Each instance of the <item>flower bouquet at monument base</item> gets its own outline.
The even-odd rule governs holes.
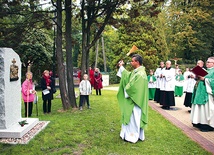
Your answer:
[[[27,124],[28,124],[27,121],[28,120],[25,120],[18,122],[21,126],[22,127]]]

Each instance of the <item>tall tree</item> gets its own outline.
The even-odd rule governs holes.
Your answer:
[[[71,5],[72,1],[70,0],[65,0],[65,4],[66,18],[66,34],[65,32],[66,39],[65,37],[66,43],[66,61],[67,75],[68,97],[70,101],[71,106],[74,108],[76,108],[77,107],[74,88],[73,72],[72,49],[71,31],[71,24],[72,26],[71,19]]]
[[[169,59],[170,50],[169,47],[167,40],[167,36],[170,35],[171,29],[168,29],[166,21],[166,14],[165,16],[166,13],[163,9],[160,14],[159,14],[157,19],[158,20],[154,21],[154,24],[156,28],[154,33],[154,37],[156,41],[156,45],[155,46],[158,52],[158,56],[160,60],[164,61]]]
[[[49,14],[46,13],[50,12],[48,10],[44,11],[39,3],[39,0],[34,0],[26,1],[22,0],[10,1],[5,0],[0,2],[0,47],[9,47],[16,51],[20,56],[22,63],[23,61],[22,70],[22,75],[25,75],[26,69],[28,62],[33,63],[31,70],[34,74],[34,80],[40,81],[41,75],[41,71],[45,69],[50,69],[51,63],[52,65],[51,58],[52,46],[51,41],[52,43],[51,29],[52,25],[50,20],[51,18]]]
[[[123,14],[115,14],[115,17],[117,17],[117,20],[113,23],[112,23],[117,29],[118,37],[114,44],[113,44],[111,48],[115,55],[115,59],[112,60],[113,64],[117,65],[117,63],[120,59],[124,59],[125,62],[128,62],[129,58],[125,56],[134,44],[137,46],[139,50],[135,52],[138,53],[142,55],[144,59],[144,66],[145,64],[147,70],[151,69],[155,69],[158,61],[158,57],[157,50],[155,46],[154,34],[153,33],[155,30],[154,23],[153,19],[157,19],[157,16],[160,11],[158,8],[158,5],[160,1],[156,3],[156,2],[151,3],[153,2],[148,3],[140,1],[133,1],[130,5],[132,6],[128,7],[124,7],[124,10],[121,10]]]
[[[63,108],[65,110],[69,108],[70,106],[70,101],[69,99],[67,90],[66,85],[66,81],[65,74],[66,76],[65,70],[65,66],[62,64],[64,63],[62,47],[62,2],[61,0],[57,0],[56,2],[57,18],[57,29],[56,46],[56,53],[58,66],[59,80],[59,84],[60,92]],[[52,1],[53,5],[55,4]]]
[[[82,75],[86,72],[88,72],[89,64],[89,56],[90,48],[94,46],[96,42],[100,37],[105,27],[108,23],[111,18],[113,13],[118,6],[119,8],[119,5],[123,4],[127,1],[125,0],[108,0],[104,1],[100,0],[82,0],[81,3],[81,8],[82,28],[82,50],[81,65]],[[95,33],[92,36],[91,32]]]
[[[171,56],[177,55],[178,57],[182,57],[184,61],[189,62],[193,62],[199,59],[205,60],[209,56],[213,54],[213,42],[214,38],[212,34],[214,28],[213,11],[214,5],[212,1],[208,0],[196,0],[192,1],[188,0],[173,0],[163,8],[166,10],[166,18],[165,16],[166,21],[165,25],[167,26],[168,31],[171,31],[171,35],[167,35],[167,41],[169,49],[171,52]]]

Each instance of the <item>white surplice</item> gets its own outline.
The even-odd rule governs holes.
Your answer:
[[[191,111],[191,120],[193,124],[198,124],[198,123],[202,124],[206,124],[214,128],[214,98],[212,92],[212,88],[210,86],[209,80],[205,78],[206,92],[207,90],[208,96],[208,102],[206,104],[202,105],[196,104],[192,104]]]

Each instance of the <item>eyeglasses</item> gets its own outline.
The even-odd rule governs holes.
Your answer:
[[[208,61],[205,63],[214,63],[214,62],[210,62]]]

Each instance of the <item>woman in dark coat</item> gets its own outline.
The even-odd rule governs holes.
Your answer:
[[[54,84],[50,77],[48,69],[47,71],[46,69],[43,73],[43,75],[41,81],[42,94],[43,104],[43,110],[44,114],[52,112],[51,111],[51,100],[53,100],[53,91],[54,85],[52,84]],[[48,101],[48,105],[47,103]]]
[[[102,81],[102,75],[97,67],[96,69],[95,67],[94,78],[94,88],[96,91],[96,95],[98,95],[98,91],[100,96],[101,94],[101,89],[103,88]]]

